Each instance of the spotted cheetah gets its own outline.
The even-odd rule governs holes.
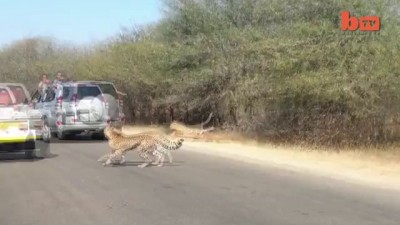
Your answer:
[[[132,135],[124,135],[120,129],[119,131],[116,127],[107,126],[104,132],[105,135],[108,139],[109,146],[112,152],[101,157],[98,161],[102,161],[107,158],[107,161],[103,165],[105,166],[111,164],[116,157],[121,156],[122,160],[120,162],[122,165],[125,161],[125,155],[129,150],[134,150],[140,154],[138,155],[146,161],[142,164],[138,166],[142,168],[148,166],[152,162],[159,166],[163,166],[164,155],[167,154],[172,162],[172,157],[168,150],[173,150],[178,149],[182,146],[184,139],[180,139],[176,141],[172,141],[162,135],[149,133],[150,132],[136,134]],[[153,157],[158,158],[154,161]]]
[[[175,150],[180,148],[180,146],[176,146],[176,149],[174,146],[173,141],[171,146],[167,146],[160,144],[156,144],[156,150],[152,151],[152,155],[156,157],[157,161],[152,163],[162,167],[165,159],[165,156],[167,156],[169,160],[169,163],[173,164],[173,158],[171,152],[171,150]],[[164,141],[164,142],[169,143],[170,141],[167,137],[158,133],[154,131],[145,131],[147,132],[142,132],[139,134],[144,135],[150,135],[154,137]],[[113,127],[112,131],[122,135],[123,136],[128,138],[137,136],[137,134],[130,135],[124,134],[122,132],[122,127],[117,128]],[[115,153],[115,149],[112,149],[111,153],[105,155],[98,159],[98,161],[102,161],[104,162],[114,151]],[[110,127],[109,126],[107,129],[106,127],[105,134],[107,138],[109,136],[111,131]],[[121,154],[122,160],[118,163],[123,164],[125,161],[125,157],[123,153],[122,156]],[[181,140],[178,140],[177,145],[182,145],[183,139],[179,139]]]

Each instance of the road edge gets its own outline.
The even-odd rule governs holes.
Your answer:
[[[343,171],[332,171],[322,167],[317,169],[316,171],[315,166],[308,166],[302,162],[296,163],[292,163],[272,157],[267,152],[254,154],[254,151],[243,150],[223,149],[203,147],[201,142],[195,142],[188,140],[185,144],[184,150],[201,154],[220,157],[228,159],[261,166],[265,168],[273,168],[280,169],[292,172],[295,172],[307,175],[315,176],[332,179],[344,182],[372,187],[382,189],[396,191],[400,191],[400,182],[394,182],[384,176],[379,176],[378,173],[374,174],[366,174],[356,170],[352,171],[346,170],[345,173]]]

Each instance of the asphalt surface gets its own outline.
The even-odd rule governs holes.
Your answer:
[[[94,142],[82,140],[51,144],[51,151],[53,155],[49,158],[40,160],[20,160],[17,155],[2,155],[0,162],[0,225],[153,225],[195,225],[199,224],[212,225],[251,225],[286,225],[290,224],[297,225],[329,224],[346,225],[400,225],[400,195],[396,192],[369,188],[278,169],[262,167],[192,152],[185,148],[173,154],[175,162],[173,165],[166,163],[165,167],[150,167],[141,169],[136,166],[142,163],[134,152],[128,153],[126,166],[103,167],[96,159],[108,151],[105,142]]]

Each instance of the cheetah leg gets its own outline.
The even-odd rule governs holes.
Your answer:
[[[97,160],[99,162],[105,162],[111,155],[112,154],[116,151],[112,151],[111,153],[108,153],[104,155]]]
[[[164,153],[160,152],[156,151],[158,152],[155,152],[155,155],[157,156],[157,160],[152,164],[159,166],[157,167],[162,167],[163,165],[163,164],[165,157]]]
[[[107,166],[111,164],[112,163],[111,156],[109,156],[107,160],[105,160],[107,161],[102,164],[103,166]]]
[[[107,158],[108,159],[109,158],[111,154],[115,153],[116,149],[114,148],[110,148],[111,153],[108,153],[104,155],[97,160],[99,162],[105,162]]]
[[[124,164],[126,161],[125,155],[124,152],[121,156],[122,160],[121,158],[120,164]]]
[[[151,153],[151,154],[157,159],[153,161],[152,164],[153,165],[157,165],[159,162],[161,155],[160,157],[160,152],[158,151],[159,147],[160,146],[156,146],[154,147],[153,148],[153,149]]]
[[[156,166],[160,167],[163,167],[163,164],[165,159],[165,155],[166,154],[162,153],[161,152],[160,157],[157,164],[159,164]]]
[[[143,158],[145,162],[137,166],[140,168],[143,168],[148,166],[148,164],[149,166],[152,160],[151,161],[149,154],[147,152],[143,152],[145,153],[140,154],[141,158]]]
[[[103,166],[107,166],[111,164],[112,163],[112,159],[113,157],[111,154],[106,161],[106,162],[103,163]]]
[[[171,151],[167,151],[167,155],[169,160],[169,163],[172,164],[173,163],[173,159]]]
[[[108,153],[104,155],[97,160],[99,162],[103,162],[111,155]]]
[[[121,154],[123,155],[119,155],[121,156],[121,160],[117,159],[116,159],[118,155],[116,155],[110,159],[112,163],[115,163],[115,161],[119,161],[119,164],[121,164],[125,163],[125,154]],[[97,161],[102,162],[106,161],[106,159],[110,158],[113,153],[110,153],[105,155],[100,159]]]
[[[157,151],[154,151],[153,154],[156,158],[156,160],[152,162],[152,165],[158,165],[160,163],[161,157],[161,153]]]
[[[116,150],[114,153],[110,154],[110,155],[105,163],[103,163],[103,166],[106,166],[111,164],[113,159],[114,159],[118,156],[121,156],[123,153],[122,149],[120,150]]]

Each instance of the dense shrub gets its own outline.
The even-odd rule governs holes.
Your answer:
[[[387,143],[398,138],[396,123],[399,119],[400,105],[400,67],[399,16],[400,8],[395,1],[280,0],[167,0],[165,6],[165,16],[158,24],[141,28],[126,29],[120,35],[101,45],[87,49],[65,47],[52,40],[41,38],[23,40],[5,48],[0,53],[0,73],[3,80],[24,81],[31,89],[42,72],[54,73],[61,70],[77,79],[105,79],[114,81],[121,89],[129,94],[125,101],[127,115],[132,122],[161,123],[178,120],[191,124],[205,120],[209,112],[214,112],[213,125],[273,140],[335,145],[348,144],[370,144]],[[350,8],[352,15],[381,15],[382,30],[378,34],[350,33],[340,31],[340,11]]]

